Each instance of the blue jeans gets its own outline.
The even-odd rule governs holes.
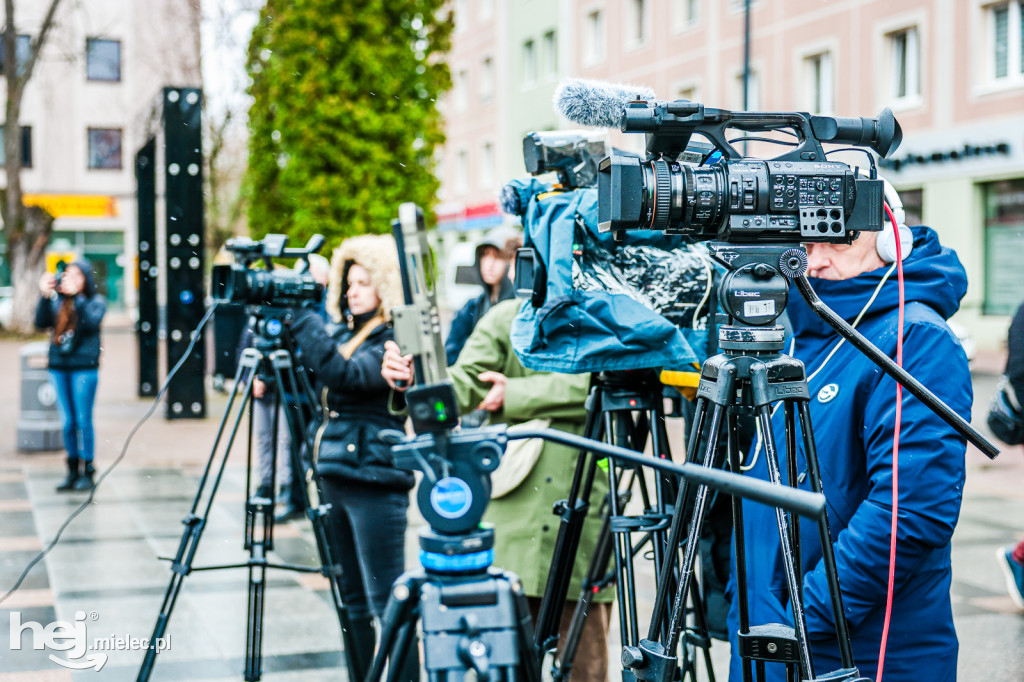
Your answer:
[[[76,369],[72,370],[50,369],[50,374],[56,389],[57,401],[63,423],[64,444],[69,457],[91,462],[94,457],[94,432],[92,415],[98,381],[98,369]]]

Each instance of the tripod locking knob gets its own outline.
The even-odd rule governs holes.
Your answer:
[[[642,651],[639,647],[628,646],[623,649],[621,656],[621,662],[624,668],[641,668],[645,666],[646,662]]]

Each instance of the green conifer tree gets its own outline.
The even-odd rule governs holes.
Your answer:
[[[247,187],[251,197],[248,214],[252,234],[287,233],[296,247],[317,232],[324,235],[331,247],[342,237],[371,232],[387,232],[401,202],[414,201],[425,209],[429,221],[439,182],[433,173],[433,150],[444,141],[443,119],[436,107],[437,98],[452,85],[446,61],[453,21],[442,0],[268,0],[251,40],[247,67],[252,79]]]

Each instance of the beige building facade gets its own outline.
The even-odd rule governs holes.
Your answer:
[[[1018,0],[751,0],[750,110],[795,110],[849,116],[874,116],[885,106],[893,109],[904,131],[904,144],[879,169],[900,191],[911,218],[933,226],[947,245],[956,249],[969,273],[969,290],[956,319],[969,328],[979,348],[996,348],[1003,342],[1010,312],[1024,299],[1024,271],[1016,258],[1024,249],[1024,2]],[[471,82],[487,58],[495,75],[489,115],[474,104],[448,118],[448,139],[440,166],[443,206],[479,206],[494,199],[502,182],[522,174],[521,145],[524,122],[541,130],[571,126],[544,110],[561,78],[577,77],[644,84],[664,99],[688,98],[716,108],[741,109],[743,104],[744,0],[554,0],[544,3],[491,0],[458,0],[453,3],[461,29],[454,34],[453,69],[464,68]],[[615,133],[612,140],[637,149],[641,137]],[[491,140],[490,157],[478,141]],[[488,23],[476,21],[483,5]],[[462,172],[476,182],[457,183]]]

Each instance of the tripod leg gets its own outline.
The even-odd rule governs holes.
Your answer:
[[[695,559],[707,504],[708,489],[704,486],[698,488],[686,541],[685,551],[673,604],[672,616],[670,621],[668,651],[675,651],[681,632],[682,621],[685,614],[685,604],[689,589],[689,585],[693,575]],[[704,457],[705,466],[714,467],[718,452],[718,442],[726,407],[715,403],[711,418]],[[723,379],[731,383],[735,374],[734,372],[723,372]]]
[[[781,509],[776,508],[775,513],[791,605],[800,653],[802,672],[806,679],[812,679],[813,669],[807,638],[806,627],[802,604],[802,597],[798,587],[797,568],[794,563],[792,549],[789,543],[790,537],[787,516]],[[762,431],[762,435],[765,451],[765,460],[770,481],[774,484],[782,485],[778,462],[778,455],[771,423],[770,407],[766,404],[757,408],[757,418]]]
[[[248,583],[248,604],[246,642],[245,671],[244,679],[248,682],[260,680],[262,673],[262,645],[263,619],[265,608],[266,568],[266,553],[270,550],[274,509],[272,500],[252,499],[247,504],[247,532],[246,547],[250,552],[250,559]]]
[[[749,616],[748,589],[746,575],[745,544],[742,505],[742,498],[735,494],[731,499],[734,524],[734,545],[736,585],[739,617],[739,634],[746,634],[749,630]],[[730,414],[728,418],[728,452],[729,466],[733,473],[741,472],[740,454],[738,444],[738,420],[736,414]],[[750,659],[742,658],[742,676],[743,682],[752,682],[753,673]]]
[[[783,401],[785,428],[787,473],[787,484],[794,488],[798,486],[797,457],[795,418],[793,401]],[[794,563],[797,568],[797,589],[802,594],[803,577],[802,572],[802,564],[800,545],[799,514],[789,513],[790,529],[790,543],[793,551]]]
[[[247,349],[241,358],[234,380],[234,386],[243,385],[242,376],[247,376],[236,416],[230,430],[226,446],[222,451],[220,445],[224,434],[228,432],[228,425],[234,408],[237,392],[233,391],[230,396],[222,418],[195,497],[189,512],[183,521],[185,528],[172,564],[172,575],[161,606],[147,650],[137,676],[137,682],[146,682],[151,676],[157,653],[157,642],[163,640],[169,624],[169,620],[185,578],[191,572],[195,555],[218,488],[224,474],[226,463],[246,410],[252,399],[252,385],[261,356],[251,349]],[[204,493],[214,471],[209,493],[205,499],[205,506],[202,513],[196,513],[204,502]]]
[[[666,547],[673,557],[673,561],[666,561],[659,574],[656,591],[656,595],[666,595],[678,589],[674,582],[675,557],[678,553],[680,538],[685,521],[684,511],[691,486],[684,480],[679,486],[675,501],[673,522],[670,527]],[[696,461],[700,437],[706,423],[708,399],[700,396],[696,403],[686,451],[686,462]],[[648,639],[657,640],[667,630],[665,622],[667,599],[655,599],[648,635]]]
[[[409,625],[414,628],[416,622],[415,611],[419,603],[421,586],[426,578],[421,572],[413,573],[404,573],[395,583],[381,621],[381,633],[380,642],[370,670],[365,678],[366,682],[375,682],[381,680],[385,665],[394,649],[398,637],[403,628]]]
[[[850,639],[848,624],[845,616],[833,545],[826,512],[819,520],[818,526],[823,558],[831,600],[841,659],[844,668],[851,668],[855,666]],[[822,492],[820,472],[813,435],[808,404],[802,400],[798,407],[810,483],[813,492]]]
[[[572,573],[573,561],[578,549],[583,527],[589,508],[589,502],[596,473],[598,457],[592,453],[581,451],[578,456],[577,465],[566,504],[561,511],[559,528],[547,581],[538,614],[534,638],[538,657],[542,658],[547,651],[556,645],[561,615],[566,600]],[[584,437],[601,440],[603,421],[598,418],[603,388],[595,386],[587,399],[588,409]]]
[[[610,518],[606,515],[603,521],[587,575],[581,588],[579,599],[562,648],[559,662],[552,677],[556,682],[568,679],[576,656],[590,606],[599,589],[607,571],[613,547],[610,525]]]

